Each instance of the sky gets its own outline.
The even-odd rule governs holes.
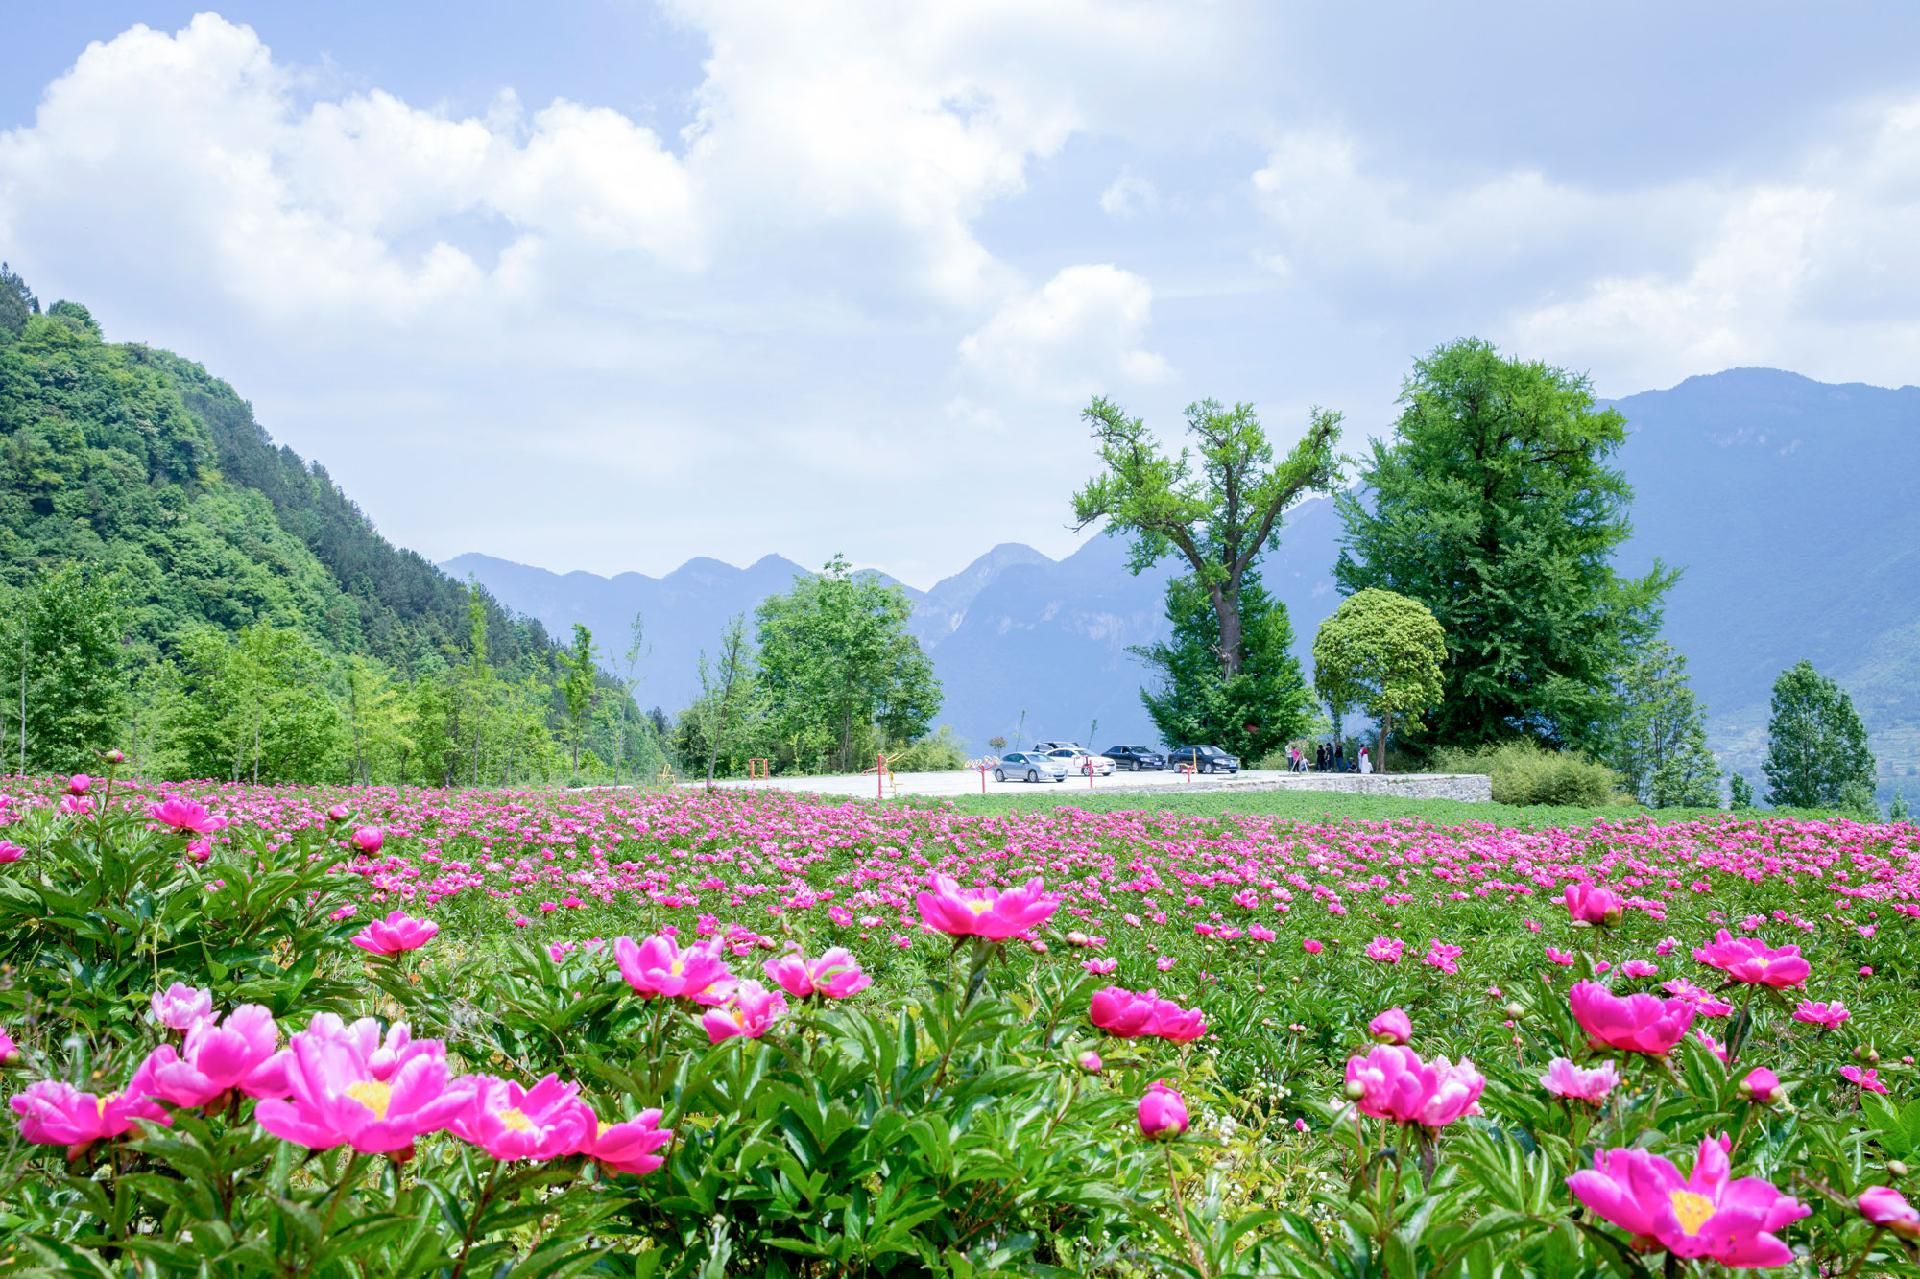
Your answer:
[[[275,438],[321,463],[390,538],[438,560],[474,550],[559,570],[664,572],[699,554],[743,565],[771,552],[816,565],[837,552],[923,588],[1004,540],[1072,551],[1070,496],[1097,464],[1080,409],[1103,393],[1177,444],[1188,403],[1251,401],[1281,448],[1298,438],[1313,404],[1345,413],[1348,446],[1391,430],[1399,386],[1415,358],[1462,335],[1589,374],[1599,395],[1619,396],[1742,364],[1897,387],[1913,380],[1920,324],[1920,6],[1900,4],[1282,5],[1249,0],[973,0],[963,5],[711,0],[193,6],[99,1],[12,13],[0,97],[0,252],[42,297],[83,301],[111,337],[174,348],[232,382]]]

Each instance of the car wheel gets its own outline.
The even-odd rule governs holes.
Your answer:
[[[1005,771],[999,767],[994,770],[994,778],[996,782],[1004,783],[1006,779]]]
[[[1030,769],[1027,774],[1025,780],[1030,783],[1038,782],[1039,776],[1037,770]]]
[[[1202,761],[1199,771],[1203,774],[1209,774],[1213,772],[1213,766],[1210,761]]]

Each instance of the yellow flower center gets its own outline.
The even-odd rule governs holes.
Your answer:
[[[670,975],[677,977],[685,975],[685,960],[677,958],[671,962],[669,970]]]
[[[993,903],[985,899],[969,899],[966,903],[969,910],[976,915],[984,914],[992,908]]]
[[[516,1107],[509,1107],[497,1112],[497,1116],[504,1130],[515,1132],[533,1131],[534,1125],[525,1113]]]
[[[730,1014],[737,1027],[744,1029],[746,1025],[746,1017],[743,1010],[737,1006],[730,1010]]]
[[[344,1091],[346,1095],[372,1112],[376,1121],[386,1121],[392,1098],[392,1089],[389,1084],[376,1080],[364,1080],[348,1085]]]
[[[1670,1206],[1683,1232],[1689,1237],[1695,1237],[1707,1220],[1714,1215],[1715,1206],[1712,1200],[1706,1196],[1691,1191],[1677,1190],[1670,1193]]]
[[[603,1121],[599,1121],[597,1127],[597,1136],[604,1137],[609,1130],[616,1125]]]
[[[109,1105],[121,1095],[117,1093],[109,1093],[96,1096],[96,1101],[99,1116],[104,1117],[105,1112]]]

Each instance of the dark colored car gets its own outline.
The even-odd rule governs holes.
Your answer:
[[[1114,761],[1117,767],[1131,771],[1150,770],[1163,770],[1166,766],[1166,759],[1162,754],[1144,746],[1116,746],[1104,752],[1105,757]]]
[[[1167,756],[1167,766],[1173,768],[1188,766],[1198,773],[1227,772],[1237,773],[1241,767],[1239,759],[1214,746],[1189,745],[1176,748]]]

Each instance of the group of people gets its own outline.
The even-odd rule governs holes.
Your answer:
[[[1300,745],[1289,745],[1288,750],[1288,772],[1356,772],[1369,775],[1373,770],[1368,746],[1362,745],[1350,761],[1341,742],[1331,744],[1323,743],[1316,745],[1311,756]]]

